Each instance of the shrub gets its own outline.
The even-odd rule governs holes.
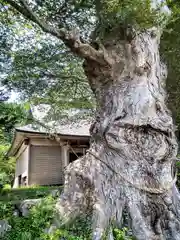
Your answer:
[[[62,189],[63,188],[58,186],[48,187],[50,186],[46,187],[42,186],[38,187],[29,187],[25,186],[27,187],[15,188],[8,189],[6,186],[6,188],[2,188],[1,191],[0,197],[0,201],[8,202],[9,201],[15,201],[29,199],[44,198],[51,194],[53,190],[58,190],[60,193]]]
[[[4,185],[5,184],[9,184],[11,185],[13,181],[14,177],[15,167],[15,158],[8,158],[7,159],[6,154],[10,146],[8,145],[10,144],[2,144],[1,142],[0,147],[0,183]]]
[[[0,202],[0,219],[5,219],[9,221],[12,217],[13,215],[13,208],[11,204],[9,203]]]
[[[4,190],[10,190],[11,189],[11,185],[9,184],[4,184],[3,189]]]
[[[69,229],[68,230],[62,229],[58,229],[54,234],[50,235],[46,234],[42,235],[42,238],[40,239],[47,240],[57,240],[61,239],[70,240],[90,240],[92,239],[91,234],[86,234],[86,236],[84,235],[78,236]],[[122,230],[120,229],[114,229],[113,232],[114,240],[135,240],[135,238],[131,236],[128,236],[128,229],[124,228]],[[104,235],[103,240],[107,240],[107,237],[105,236]],[[83,229],[84,230],[87,228]]]
[[[4,240],[34,240],[39,238],[43,232],[46,227],[49,227],[52,220],[54,216],[54,208],[55,200],[51,197],[50,196],[42,200],[42,202],[32,208],[28,217],[27,218],[19,217],[18,217],[11,215],[11,218],[9,219],[9,223],[12,227],[12,228],[6,235],[3,239]]]
[[[128,229],[126,228],[121,229],[123,230],[118,229],[114,229],[113,232],[113,233],[115,240],[135,240],[135,238],[131,236],[129,236],[128,231]]]
[[[45,233],[45,229],[49,228],[56,214],[54,210],[55,208],[55,202],[57,201],[50,196],[48,196],[30,210],[30,213],[27,218],[15,216],[13,216],[13,208],[11,204],[0,203],[0,219],[7,219],[9,223],[12,227],[10,231],[3,237],[3,240],[57,240],[61,239],[68,240],[88,240],[92,239],[91,234],[91,214],[82,216],[67,226],[57,230],[51,234]],[[116,240],[130,240],[134,238],[128,237],[128,232],[126,228],[122,229],[123,230],[115,229],[113,230],[114,238]],[[106,240],[106,237],[103,239]]]
[[[8,174],[4,172],[0,172],[0,182],[1,186],[3,186],[10,181],[9,178]]]

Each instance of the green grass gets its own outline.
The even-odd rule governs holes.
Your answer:
[[[5,189],[1,190],[0,195],[0,201],[3,202],[13,202],[28,199],[33,199],[40,198],[48,196],[51,192],[53,190],[62,190],[62,187],[56,186],[39,186],[35,187],[28,187],[13,189]]]

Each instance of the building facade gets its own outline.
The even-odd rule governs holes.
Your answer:
[[[40,185],[63,185],[64,179],[64,170],[67,165],[83,155],[89,147],[89,125],[86,130],[77,131],[77,127],[73,135],[73,128],[69,132],[67,128],[63,133],[56,134],[56,138],[52,138],[52,135],[48,134],[44,132],[27,130],[27,128],[20,128],[15,130],[15,134],[13,142],[7,156],[16,157],[16,164],[14,184],[13,187],[15,188],[23,186]]]

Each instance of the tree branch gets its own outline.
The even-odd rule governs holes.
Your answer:
[[[45,22],[45,20],[39,18],[33,11],[29,6],[26,1],[27,0],[19,0],[21,4],[21,5],[17,4],[14,0],[5,0],[5,2],[9,4],[28,19],[32,21],[38,25],[43,31],[52,35],[63,41],[66,46],[70,48],[72,52],[78,55],[79,57],[95,61],[101,64],[110,64],[111,61],[104,54],[104,52],[100,51],[97,50],[87,43],[83,43],[80,39],[80,34],[76,31],[67,31],[67,30],[63,28],[57,29],[53,27],[49,24]]]
[[[54,36],[59,37],[61,36],[59,35],[63,35],[63,33],[62,31],[58,31],[49,25],[45,23],[45,21],[41,19],[39,19],[28,5],[25,0],[20,0],[21,5],[18,4],[13,1],[15,0],[4,0],[9,4],[15,9],[23,15],[28,19],[32,21],[38,25],[44,32],[49,33]]]

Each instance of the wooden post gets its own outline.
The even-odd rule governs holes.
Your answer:
[[[64,183],[64,171],[65,167],[69,164],[69,158],[68,154],[69,150],[69,145],[65,145],[61,147],[61,155],[62,167],[63,177],[62,178]]]

